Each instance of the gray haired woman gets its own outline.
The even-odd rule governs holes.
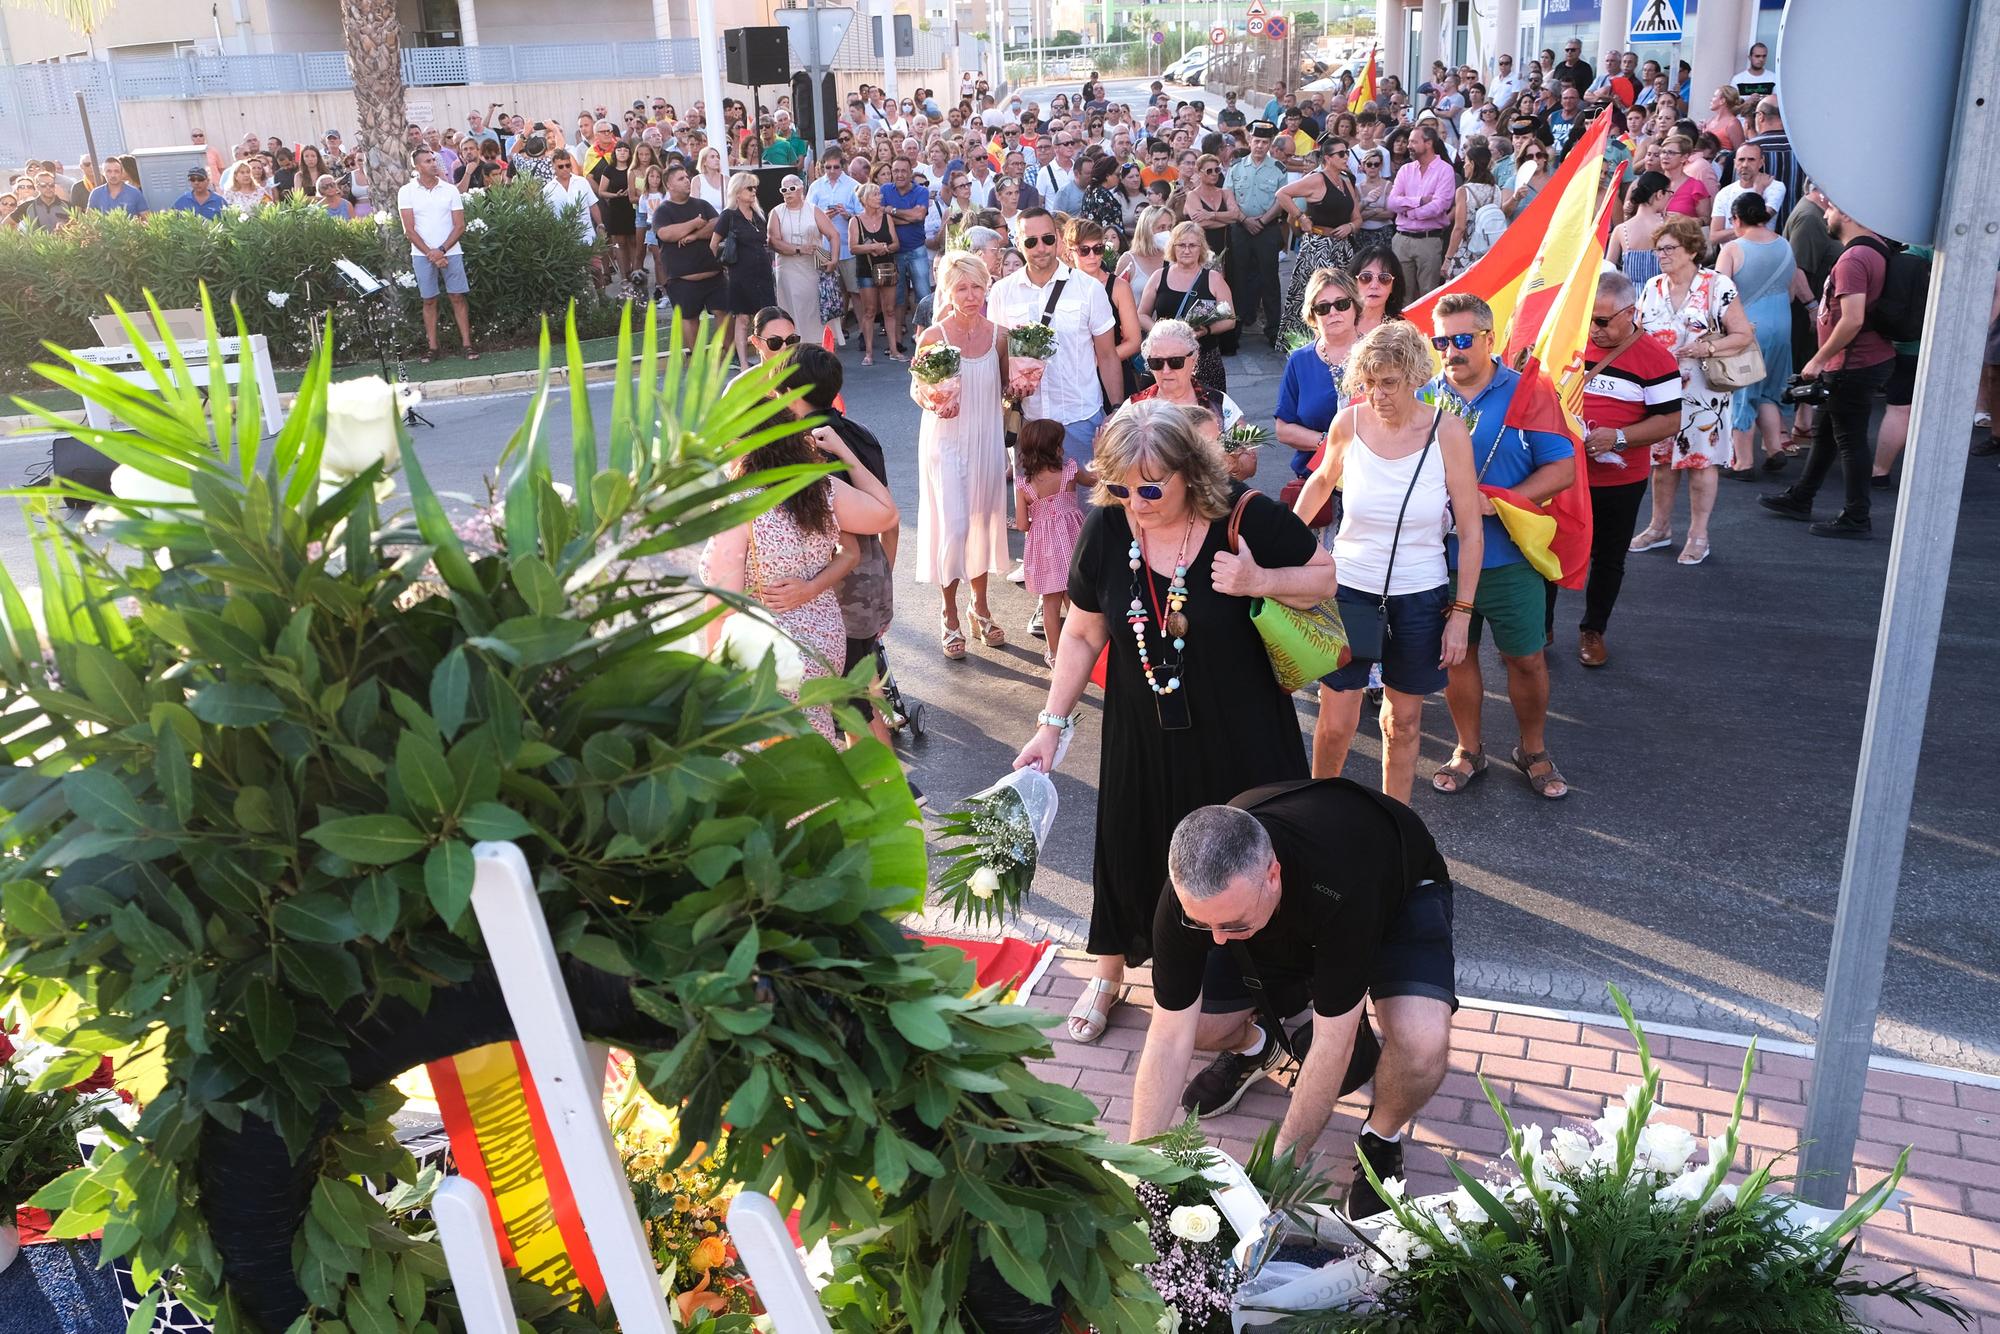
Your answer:
[[[1243,413],[1227,393],[1195,379],[1200,350],[1199,337],[1190,324],[1178,319],[1158,320],[1142,341],[1141,354],[1155,382],[1131,396],[1131,401],[1158,400],[1198,411],[1198,425],[1205,440],[1223,448],[1223,433],[1240,423]],[[1229,473],[1237,480],[1247,482],[1256,472],[1256,452],[1254,447],[1228,452]]]

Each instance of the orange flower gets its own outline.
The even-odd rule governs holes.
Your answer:
[[[701,1281],[695,1288],[676,1297],[679,1324],[683,1326],[689,1324],[695,1312],[700,1311],[716,1314],[726,1313],[728,1306],[727,1298],[720,1294],[707,1291],[712,1275],[705,1272]]]
[[[727,1257],[727,1246],[720,1237],[711,1235],[703,1238],[693,1249],[690,1256],[689,1265],[692,1270],[705,1275],[711,1270],[724,1263]]]

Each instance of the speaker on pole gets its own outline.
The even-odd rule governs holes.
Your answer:
[[[747,87],[787,85],[791,77],[788,30],[781,27],[746,27],[724,30],[725,72],[728,82]]]

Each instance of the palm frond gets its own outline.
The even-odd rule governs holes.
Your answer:
[[[88,35],[95,31],[109,15],[114,6],[114,0],[0,0],[0,7],[39,11],[53,16],[80,34]]]

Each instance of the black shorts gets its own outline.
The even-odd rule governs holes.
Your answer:
[[[727,313],[727,279],[719,273],[710,277],[693,279],[669,277],[665,284],[668,304],[689,324],[684,337],[691,342],[695,334],[694,326],[705,312],[719,317]],[[667,331],[662,330],[663,339]]]
[[[1919,359],[1916,354],[1898,352],[1892,372],[1885,388],[1886,403],[1890,406],[1909,406],[1913,401]]]
[[[861,639],[846,638],[844,674],[850,673],[864,661],[874,664],[877,659],[879,637]],[[874,710],[870,697],[865,693],[852,700],[853,704],[864,720],[872,719]]]
[[[1449,880],[1420,883],[1410,894],[1401,913],[1390,923],[1377,952],[1368,987],[1368,995],[1377,1000],[1398,996],[1422,996],[1444,1001],[1455,1011],[1459,1003],[1455,991],[1455,958],[1452,941],[1453,887]],[[1212,947],[1206,961],[1202,985],[1201,1007],[1204,1013],[1227,1014],[1257,1008],[1253,993],[1244,981],[1229,947]],[[1259,970],[1278,1013],[1288,1018],[1312,1005],[1312,978],[1307,974]]]

